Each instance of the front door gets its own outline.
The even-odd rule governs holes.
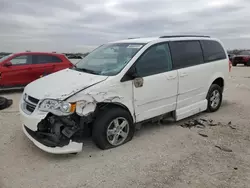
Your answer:
[[[46,75],[50,74],[54,72],[54,66],[55,66],[52,62],[52,57],[51,55],[43,54],[36,54],[38,55],[33,55],[32,68],[33,70],[32,79],[35,80]]]
[[[152,46],[148,49],[143,54],[135,63],[134,65],[136,69],[137,78],[133,80],[134,100],[134,105],[136,117],[136,122],[138,122],[170,112],[176,109],[178,78],[177,71],[172,69],[172,65],[169,47],[167,43],[160,43]]]
[[[18,55],[9,60],[10,61],[12,65],[7,67],[3,66],[2,65],[1,72],[1,76],[0,85],[4,87],[8,87],[23,86],[29,83],[30,82],[31,66],[31,62],[32,60],[30,55]]]

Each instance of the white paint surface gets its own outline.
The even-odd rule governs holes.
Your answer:
[[[150,76],[144,77],[142,87],[135,87],[132,80],[121,82],[122,77],[126,74],[127,70],[131,67],[144,51],[148,49],[152,45],[162,42],[172,40],[182,40],[179,38],[166,39],[155,39],[147,44],[136,54],[122,71],[115,76],[102,76],[84,73],[68,69],[52,74],[37,80],[26,87],[24,92],[31,96],[39,99],[50,98],[63,100],[67,98],[67,102],[77,102],[77,113],[80,115],[87,115],[95,110],[96,104],[100,102],[115,103],[126,107],[129,111],[135,122],[139,122],[154,117],[159,116],[175,110],[177,121],[200,112],[206,110],[206,95],[210,86],[215,79],[221,77],[227,77],[228,71],[228,60],[217,61],[163,73]],[[29,116],[21,114],[23,122],[28,122],[28,126],[34,131],[40,118],[35,114],[40,112],[37,108],[34,113]],[[150,39],[135,39],[131,41],[138,42],[147,41]],[[62,148],[62,153],[72,150],[66,150]],[[193,40],[193,38],[188,38],[184,40]],[[60,153],[60,148],[55,152]],[[197,36],[195,39],[200,40]],[[45,151],[49,151],[47,148]]]

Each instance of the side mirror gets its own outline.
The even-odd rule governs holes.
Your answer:
[[[139,77],[137,73],[136,68],[135,66],[132,66],[127,73],[127,74],[131,79],[135,79],[135,78]]]
[[[137,74],[136,67],[134,66],[132,66],[123,77],[121,80],[121,82],[129,81],[134,80],[136,80],[134,79],[141,77]]]
[[[4,65],[2,66],[8,67],[12,66],[12,63],[10,62],[6,62],[2,64]]]

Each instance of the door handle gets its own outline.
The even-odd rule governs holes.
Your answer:
[[[180,73],[180,77],[184,77],[189,75],[185,72],[181,72],[183,73]]]
[[[176,78],[176,76],[172,76],[170,75],[166,77],[168,78],[166,79],[171,80]]]

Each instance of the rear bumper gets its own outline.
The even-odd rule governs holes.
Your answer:
[[[24,125],[22,126],[24,134],[39,148],[44,151],[49,152],[47,153],[59,154],[76,153],[82,151],[82,143],[78,143],[70,141],[70,142],[67,146],[61,147],[50,147],[46,146],[38,141],[32,136],[28,133],[27,128],[26,129]],[[31,129],[30,131],[32,131]]]

